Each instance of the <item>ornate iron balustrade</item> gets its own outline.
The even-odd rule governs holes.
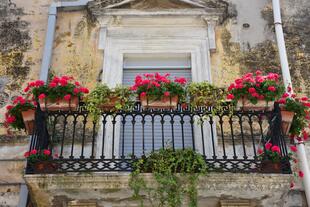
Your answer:
[[[281,131],[281,114],[278,104],[273,112],[267,112],[235,111],[231,113],[228,107],[223,107],[223,113],[212,114],[210,108],[184,109],[180,106],[175,110],[143,110],[138,102],[131,112],[121,111],[113,113],[102,113],[99,120],[93,120],[87,111],[81,106],[78,111],[69,111],[43,112],[38,109],[36,113],[36,128],[31,140],[30,149],[49,149],[55,154],[59,154],[58,158],[51,160],[55,168],[52,173],[75,172],[122,171],[131,171],[133,161],[140,157],[160,148],[170,147],[174,149],[181,149],[190,148],[201,153],[207,163],[209,171],[224,172],[261,172],[261,163],[257,151],[259,147],[264,148],[266,142],[268,141],[279,146],[283,157],[287,158],[288,154],[284,137]],[[281,162],[281,173],[291,173],[288,159]],[[32,165],[28,164],[26,173],[37,173]]]

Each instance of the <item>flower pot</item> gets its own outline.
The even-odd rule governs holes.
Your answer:
[[[275,163],[270,160],[262,160],[261,165],[261,167],[260,172],[265,173],[281,173],[282,169],[281,171],[281,163],[279,162],[275,162]]]
[[[33,133],[34,128],[35,124],[35,109],[30,109],[26,111],[22,111],[22,116],[26,131],[28,135],[32,135]]]
[[[118,97],[110,97],[108,102],[102,104],[98,107],[103,111],[110,111],[115,109],[116,103],[120,101],[120,98]]]
[[[35,173],[51,173],[55,172],[59,168],[57,163],[50,161],[39,161],[31,164],[33,169]]]
[[[178,100],[178,96],[171,96],[165,97],[167,96],[162,96],[159,100],[157,99],[153,99],[147,96],[140,96],[140,99],[142,107],[147,108],[165,109],[175,109],[177,108]]]
[[[251,103],[247,98],[241,98],[243,99],[239,99],[237,103],[237,108],[246,111],[270,111],[274,109],[274,101],[270,101],[268,102],[264,100],[257,100],[259,101],[255,104]]]
[[[69,101],[62,99],[57,99],[56,101],[52,101],[48,99],[46,100],[41,100],[39,101],[41,110],[44,111],[48,110],[49,111],[56,111],[60,110],[63,111],[67,111],[71,110],[72,111],[77,109],[78,105],[79,102],[78,97],[74,96]]]
[[[282,132],[285,134],[283,135],[288,135],[290,130],[290,129],[294,116],[295,113],[290,111],[282,110],[281,108],[281,113],[282,121],[281,126],[282,124]]]

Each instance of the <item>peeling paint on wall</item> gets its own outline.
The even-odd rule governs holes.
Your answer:
[[[22,89],[29,80],[37,79],[41,62],[44,38],[46,29],[47,15],[47,11],[51,0],[34,0],[30,2],[22,0],[1,0],[0,3],[0,124],[3,122],[5,110],[5,106],[14,99],[14,98],[22,93]],[[3,135],[7,133],[4,128],[0,127],[0,135]]]
[[[102,51],[98,50],[97,41],[99,33],[99,28],[96,23],[86,11],[78,11],[74,12],[60,12],[58,16],[53,53],[53,58],[51,70],[51,73],[59,75],[64,74],[72,75],[79,80],[85,85],[91,89],[95,86],[97,78],[102,66],[103,55]]]

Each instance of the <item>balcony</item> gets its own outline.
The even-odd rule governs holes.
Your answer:
[[[276,103],[274,111],[231,111],[228,106],[223,106],[223,112],[213,114],[210,108],[198,108],[192,109],[188,107],[184,108],[179,105],[176,110],[147,110],[142,108],[140,103],[136,103],[135,108],[131,111],[119,111],[112,113],[103,112],[98,120],[94,121],[81,103],[78,111],[56,111],[44,112],[37,108],[36,113],[36,127],[30,143],[30,150],[49,149],[58,156],[46,162],[53,163],[53,169],[46,169],[39,172],[29,162],[25,174],[81,172],[108,172],[112,171],[123,172],[128,172],[132,171],[134,161],[156,150],[163,148],[181,149],[190,148],[200,153],[205,160],[210,172],[255,173],[266,173],[262,166],[262,160],[257,152],[259,148],[264,149],[265,143],[270,142],[280,147],[281,154],[284,159],[281,162],[281,169],[277,173],[287,174],[291,173],[290,164],[288,160],[288,153],[281,126],[281,115],[279,107]]]

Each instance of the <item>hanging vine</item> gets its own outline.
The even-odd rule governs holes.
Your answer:
[[[161,149],[139,159],[133,163],[134,169],[132,173],[129,185],[134,192],[133,198],[140,200],[140,206],[144,206],[144,199],[148,200],[152,206],[157,206],[162,207],[166,206],[173,207],[180,207],[184,198],[188,198],[189,207],[197,207],[197,187],[199,175],[205,175],[207,172],[207,167],[203,156],[191,149],[186,149],[182,150],[180,149],[174,150],[170,147],[165,149]],[[143,173],[152,173],[155,183],[153,183],[149,180],[144,179],[144,176],[140,175]],[[144,195],[139,194],[143,191]]]

